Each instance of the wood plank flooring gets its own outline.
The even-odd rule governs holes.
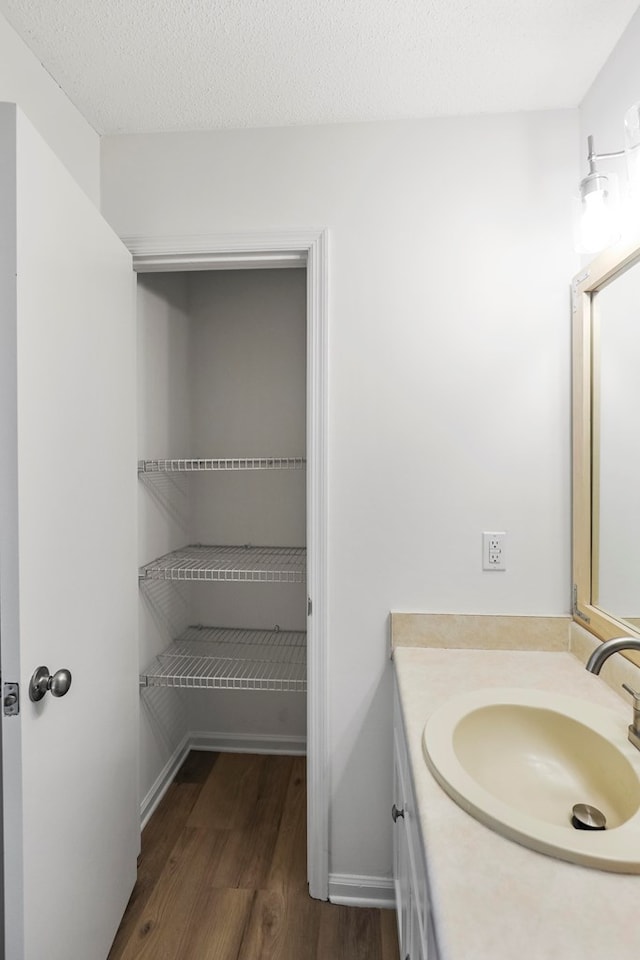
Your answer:
[[[305,758],[219,753],[191,752],[143,833],[137,883],[107,960],[399,960],[394,911],[346,907],[310,899],[306,881],[306,794]]]

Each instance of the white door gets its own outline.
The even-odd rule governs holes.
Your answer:
[[[136,495],[134,279],[129,254],[26,119],[12,104],[0,104],[0,651],[3,683],[20,681],[19,715],[2,717],[5,924],[6,960],[105,960],[135,879],[139,836],[137,812]],[[28,691],[31,674],[39,666],[71,670],[72,684],[66,696],[31,702]]]

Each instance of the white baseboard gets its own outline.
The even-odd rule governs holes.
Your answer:
[[[162,799],[187,755],[191,749],[218,752],[254,753],[288,755],[306,755],[306,738],[277,735],[247,734],[232,734],[204,731],[206,732],[192,732],[186,735],[174,751],[141,803],[140,808],[141,831],[145,826]]]
[[[343,874],[329,874],[329,900],[333,903],[351,906],[370,907],[385,909],[396,909],[394,883],[392,878]]]
[[[244,734],[213,732],[204,732],[192,732],[189,736],[189,745],[190,749],[224,752],[251,753],[293,755],[306,755],[306,737],[294,737],[282,735]]]
[[[190,735],[185,736],[165,765],[141,803],[140,812],[141,830],[144,828],[163,797],[190,749]]]

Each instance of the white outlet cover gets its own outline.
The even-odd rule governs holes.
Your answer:
[[[482,544],[482,569],[485,571],[506,571],[506,531],[497,531],[489,532],[485,531],[482,535],[483,539]]]

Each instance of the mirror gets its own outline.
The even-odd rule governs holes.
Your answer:
[[[603,640],[623,634],[640,634],[640,245],[618,246],[602,254],[574,279],[572,289],[573,319],[573,618]]]
[[[574,618],[602,639],[625,634],[640,633],[640,248],[635,245],[606,251],[573,281],[574,331],[573,372],[574,536]]]
[[[640,625],[640,303],[640,302],[640,262],[635,262],[592,295],[592,482],[592,603],[618,619],[624,619],[637,629]]]

